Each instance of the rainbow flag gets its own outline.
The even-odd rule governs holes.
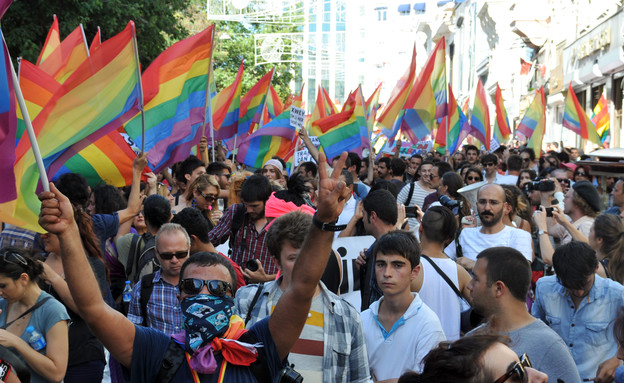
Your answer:
[[[508,116],[505,108],[502,96],[502,92],[497,82],[497,85],[495,99],[496,117],[495,124],[494,133],[499,143],[504,143],[510,138],[511,134],[511,130],[509,124]]]
[[[73,145],[75,151],[86,139],[92,142],[114,130],[138,112],[140,90],[137,72],[139,64],[136,60],[133,41],[134,35],[134,23],[130,21],[124,31],[103,43],[90,59],[78,68],[57,91],[33,122],[44,164],[50,165],[68,148]],[[24,136],[17,147],[15,168],[16,180],[15,184],[19,191],[17,199],[5,204],[0,204],[0,217],[3,221],[35,231],[44,232],[37,222],[40,206],[36,193],[39,176],[28,136]]]
[[[303,83],[299,95],[289,94],[289,95],[284,102],[283,110],[286,111],[284,110],[290,109],[290,105],[294,105],[298,107],[302,107],[303,92],[305,85],[305,83]]]
[[[374,109],[376,111],[380,106],[379,99],[383,83],[379,83],[379,84],[373,92],[366,101],[365,106],[366,115],[369,116]]]
[[[310,135],[319,137],[323,132],[318,129],[314,123],[318,120],[337,113],[337,110],[333,104],[326,91],[319,85],[315,105],[309,120],[308,119],[309,129]]]
[[[19,60],[20,85],[29,115],[31,120],[34,120],[59,88],[60,84],[51,76],[46,73],[36,66],[24,59]],[[17,107],[17,115],[18,121],[16,139],[16,147],[25,130],[25,124],[23,118],[21,109]]]
[[[565,107],[562,124],[565,127],[580,135],[582,138],[590,141],[597,145],[601,145],[601,139],[593,123],[580,104],[576,96],[570,83],[565,102]]]
[[[263,111],[262,126],[273,120],[274,118],[282,113],[284,109],[282,102],[274,87],[271,85],[268,93],[265,107]]]
[[[0,153],[2,153],[2,161],[0,161],[0,174],[2,177],[2,183],[0,183],[0,204],[9,203],[17,198],[17,191],[15,181],[15,175],[13,165],[15,161],[15,152],[14,148],[17,128],[16,103],[9,52],[8,51],[1,28],[0,33],[2,37],[2,46],[0,50],[0,61],[2,64],[0,71],[0,132],[2,139],[0,142]],[[0,4],[0,19],[12,1],[6,1],[6,0]]]
[[[174,44],[159,55],[145,71],[142,76],[145,107],[145,135],[144,150],[148,152],[148,164],[155,172],[159,172],[168,166],[185,158],[189,155],[192,146],[197,144],[201,138],[206,106],[214,26],[210,26],[203,31],[195,35]],[[141,114],[126,123],[125,130],[139,148],[143,146],[142,136]]]
[[[211,100],[213,116],[214,131],[215,139],[222,140],[228,139],[234,136],[238,129],[241,92],[242,87],[243,65],[242,60],[234,82],[222,90]]]
[[[82,25],[80,25],[65,38],[58,47],[51,52],[47,58],[38,65],[42,70],[52,76],[61,84],[65,82],[70,76],[81,64],[85,62],[88,56],[89,52],[84,36]]]
[[[254,132],[259,126],[262,114],[262,111],[266,102],[267,95],[274,71],[274,67],[266,74],[241,98],[238,125],[238,132],[239,140]]]
[[[545,130],[546,114],[545,97],[543,87],[541,87],[536,93],[536,95],[533,101],[530,105],[517,128],[517,132],[528,139],[527,147],[533,148],[537,157],[541,157],[542,147],[542,142]]]
[[[238,147],[238,152],[237,157],[238,161],[255,168],[262,168],[265,162],[274,156],[278,156],[287,161],[293,155],[296,148],[297,136],[296,129],[290,125],[290,109],[287,109],[274,119],[244,139]]]
[[[412,58],[410,65],[404,74],[399,79],[392,91],[389,98],[382,111],[377,121],[383,128],[382,130],[387,137],[393,139],[397,132],[393,129],[397,118],[401,112],[404,104],[409,94],[416,75],[416,46],[414,46]]]
[[[96,35],[95,35],[89,48],[89,55],[93,54],[94,51],[100,47],[102,43],[101,38],[101,31],[99,26],[98,25],[97,30]]]
[[[606,142],[610,132],[610,120],[607,101],[603,94],[599,100],[593,111],[591,119],[596,127],[597,132],[600,137],[603,146]]]
[[[350,92],[343,105],[341,109],[341,112],[347,111],[353,109],[355,106],[355,102],[356,94],[357,90],[353,90],[355,91]]]
[[[343,112],[330,115],[313,122],[313,127],[320,131],[319,140],[327,158],[332,158],[344,151],[353,151],[361,154],[363,147],[362,131],[368,136],[368,131],[366,117],[364,113],[363,105],[364,101],[360,91],[360,97],[354,109]]]
[[[325,88],[321,86],[321,89],[323,97],[323,101],[325,105],[325,110],[329,112],[329,114],[334,114],[339,112],[337,105],[334,102],[329,95],[329,94]]]
[[[490,150],[491,130],[489,112],[485,91],[480,78],[478,81],[472,113],[470,121],[471,129],[471,134],[484,145],[487,150]]]
[[[37,67],[38,66],[49,57],[52,52],[61,45],[60,37],[58,20],[56,15],[54,13],[53,18],[53,22],[47,35],[45,42],[36,63]]]
[[[468,134],[470,130],[467,118],[458,105],[451,88],[450,83],[448,86],[448,115],[443,118],[438,131],[435,142],[442,147],[446,147],[451,154],[455,153],[461,143]]]
[[[446,92],[447,88],[446,75],[446,50],[445,37],[443,36],[438,42],[435,47],[434,50],[429,59],[434,61],[434,65],[431,74],[431,84],[435,97],[436,109],[435,118],[439,119],[447,115],[447,96]]]

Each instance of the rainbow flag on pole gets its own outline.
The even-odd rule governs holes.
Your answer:
[[[484,145],[487,150],[490,150],[491,130],[489,112],[485,91],[480,78],[478,81],[472,113],[470,122],[471,126],[471,134]]]
[[[580,135],[582,138],[590,141],[597,145],[601,145],[601,140],[592,121],[587,115],[585,111],[579,102],[570,83],[565,102],[565,107],[562,124],[565,127]]]
[[[61,43],[60,39],[59,26],[57,17],[54,13],[53,18],[53,22],[47,35],[45,42],[36,63],[37,67],[38,66],[49,57],[51,53],[59,47]]]
[[[242,85],[243,67],[242,60],[235,79],[232,83],[218,93],[212,100],[213,119],[215,139],[220,140],[228,139],[234,136],[238,130],[240,103]]]
[[[438,119],[447,115],[447,96],[446,89],[447,91],[446,72],[446,50],[445,37],[443,36],[436,45],[432,54],[429,59],[434,61],[434,65],[431,74],[431,84],[435,97],[436,109],[435,118]]]
[[[450,154],[454,154],[463,140],[468,134],[470,130],[467,118],[459,107],[449,84],[448,87],[448,115],[444,117],[438,129],[438,133],[436,136],[436,143],[440,146],[446,147]]]
[[[608,109],[608,104],[606,98],[602,94],[599,100],[593,111],[591,119],[595,126],[598,134],[603,145],[606,143],[610,133],[610,119]]]
[[[504,143],[510,138],[511,134],[511,130],[509,124],[508,116],[505,108],[502,96],[502,92],[497,82],[496,89],[495,101],[496,115],[494,133],[499,143]]]
[[[140,90],[139,87],[138,68],[134,47],[134,25],[131,21],[122,32],[103,43],[90,59],[78,68],[57,91],[33,122],[44,164],[49,165],[62,154],[65,149],[87,138],[92,141],[109,133],[138,112]],[[15,164],[16,186],[19,190],[18,198],[10,203],[0,205],[0,220],[39,232],[43,231],[37,222],[40,206],[36,193],[39,176],[28,136],[24,136],[17,146],[16,153],[17,160]]]
[[[102,43],[101,38],[101,31],[99,26],[98,25],[96,34],[93,39],[91,44],[89,47],[89,55],[93,54],[94,51],[100,47]]]
[[[402,110],[416,76],[416,46],[414,46],[412,58],[410,65],[404,74],[399,79],[391,93],[389,98],[382,111],[377,121],[379,125],[383,126],[382,132],[389,138],[393,139],[397,132],[394,130],[395,122]]]
[[[145,71],[142,76],[145,107],[145,140],[144,147],[148,154],[148,163],[157,173],[170,165],[187,157],[193,145],[197,144],[201,137],[207,99],[208,75],[210,68],[214,25],[199,33],[176,43],[160,54]],[[125,125],[125,130],[138,146],[142,146],[141,136],[142,132],[140,113]]]
[[[542,142],[545,130],[546,116],[545,97],[543,87],[541,87],[536,93],[534,100],[530,105],[517,128],[517,132],[528,139],[527,147],[533,148],[537,157],[541,157],[542,147]]]
[[[85,62],[89,54],[89,51],[86,42],[82,25],[79,25],[62,41],[60,45],[49,54],[38,66],[45,72],[52,76],[61,84],[65,82],[70,76],[81,64]]]
[[[274,67],[258,81],[245,95],[240,102],[240,106],[238,126],[238,132],[239,140],[254,132],[259,126],[267,95],[274,71]]]
[[[274,87],[271,85],[268,93],[265,107],[263,113],[262,121],[262,125],[266,124],[273,120],[274,118],[282,113],[284,109],[282,102]]]
[[[15,181],[15,175],[13,166],[15,159],[15,140],[17,128],[16,103],[10,58],[8,50],[0,28],[0,33],[2,40],[2,46],[0,49],[0,62],[2,66],[0,70],[0,133],[3,137],[0,141],[0,153],[2,153],[2,161],[0,161],[0,174],[2,178],[0,185],[0,204],[9,203],[17,198],[17,191]],[[0,19],[12,1],[4,1],[0,6]]]

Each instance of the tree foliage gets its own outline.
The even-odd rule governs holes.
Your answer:
[[[99,26],[104,40],[120,32],[131,19],[135,22],[140,60],[144,68],[165,49],[172,43],[188,36],[188,32],[180,23],[188,9],[190,0],[14,0],[2,20],[2,28],[11,56],[15,57],[20,56],[34,63],[38,57],[53,19],[53,13],[58,16],[61,39],[65,37],[82,22],[89,45]]]

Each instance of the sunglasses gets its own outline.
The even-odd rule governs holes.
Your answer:
[[[186,258],[189,254],[189,250],[185,250],[185,251],[172,252],[168,253],[162,253],[158,252],[159,256],[164,260],[170,260],[175,256],[178,260]]]
[[[514,376],[517,376],[520,380],[520,381],[524,383],[528,382],[528,377],[525,368],[529,368],[532,367],[530,360],[526,353],[520,357],[520,362],[516,362],[508,372],[496,380],[494,383],[501,383],[505,382]]]
[[[28,263],[24,257],[18,253],[10,251],[5,251],[0,254],[0,255],[6,262],[14,265],[21,266],[26,266],[29,264]],[[9,259],[12,258],[13,260]]]
[[[496,164],[492,163],[484,163],[486,164],[482,164],[486,167],[494,166]]]
[[[222,176],[228,178],[226,179],[230,179],[231,175],[232,174],[219,174],[219,176]]]
[[[585,177],[586,175],[587,174],[583,172],[580,172],[576,173],[576,176],[581,176]]]
[[[561,183],[570,184],[570,180],[568,179],[557,178],[557,181]]]
[[[524,162],[530,162],[530,159],[529,158],[525,158],[521,160]]]
[[[206,195],[199,191],[197,192],[209,203],[211,203],[215,201],[216,200],[216,196],[212,195]]]
[[[470,176],[466,177],[466,180],[469,181],[478,181],[482,180],[478,177],[475,177]]]
[[[233,292],[231,284],[225,281],[217,280],[205,280],[194,278],[188,278],[180,281],[179,286],[180,291],[188,295],[195,295],[199,294],[203,287],[206,286],[211,295],[220,297],[225,296],[228,290],[233,294]]]

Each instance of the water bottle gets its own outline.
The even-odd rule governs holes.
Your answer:
[[[123,292],[123,302],[125,303],[129,303],[131,300],[132,291],[131,282],[126,280],[125,285]]]
[[[28,335],[28,342],[31,346],[33,349],[38,351],[46,347],[46,342],[43,336],[36,330],[35,330],[33,326],[28,326],[26,330],[26,331]]]

